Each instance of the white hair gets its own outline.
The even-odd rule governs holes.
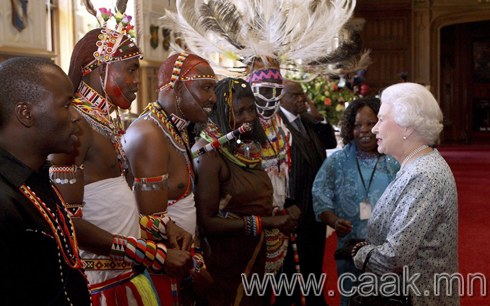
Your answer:
[[[392,113],[394,121],[402,127],[407,127],[411,128],[419,135],[428,142],[429,145],[433,145],[438,139],[443,127],[442,121],[443,115],[438,103],[430,91],[420,84],[412,83],[400,83],[390,86],[383,91],[381,95],[381,103],[386,103],[392,105]]]

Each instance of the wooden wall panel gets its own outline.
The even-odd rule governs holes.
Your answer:
[[[409,1],[359,1],[356,10],[356,17],[360,17],[366,20],[361,36],[364,48],[371,49],[371,55],[373,62],[368,68],[366,75],[366,81],[370,88],[369,94],[376,94],[379,90],[399,81],[399,77],[400,73],[405,71],[411,74],[411,50],[412,46],[411,23],[411,6]]]

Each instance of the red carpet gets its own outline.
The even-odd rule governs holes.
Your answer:
[[[490,201],[490,146],[469,146],[451,147],[440,147],[439,150],[450,166],[455,176],[458,193],[459,219],[459,271],[466,280],[469,273],[481,273],[490,281],[490,206],[486,207]],[[328,276],[326,285],[324,289],[326,299],[330,306],[339,305],[339,295],[336,289],[337,278],[333,256],[336,243],[336,237],[334,233],[326,242],[324,269]],[[486,296],[481,296],[479,281],[474,281],[473,296],[469,296],[468,286],[464,289],[465,293],[461,298],[461,306],[477,306],[490,305],[489,291],[490,287],[486,282]]]
[[[461,274],[465,277],[470,273],[483,273],[489,281],[490,274],[490,267],[489,263],[490,253],[490,207],[487,207],[490,199],[490,146],[467,146],[465,147],[445,147],[440,149],[441,154],[443,155],[453,171],[456,181],[458,193],[459,219],[459,269]],[[481,296],[479,286],[475,286],[473,296],[461,296],[461,306],[490,305],[490,297]],[[487,282],[487,296],[489,287]],[[480,282],[474,282],[478,285]]]

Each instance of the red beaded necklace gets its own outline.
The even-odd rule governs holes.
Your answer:
[[[122,147],[121,138],[125,133],[122,124],[117,107],[115,107],[116,113],[116,118],[112,118],[109,114],[109,102],[88,85],[82,81],[76,94],[76,99],[74,99],[73,104],[76,109],[80,111],[83,116],[92,127],[96,131],[110,140],[116,153],[119,165],[121,171],[121,175],[125,175],[128,168],[126,156]]]
[[[81,262],[73,224],[71,218],[68,217],[70,228],[68,228],[65,217],[59,206],[56,205],[57,210],[55,214],[51,210],[27,185],[23,184],[19,188],[25,197],[27,197],[34,206],[40,213],[51,229],[57,245],[64,259],[68,266],[74,269],[77,269],[81,267]],[[65,207],[65,203],[58,191],[52,186],[53,190],[55,191],[63,206]]]

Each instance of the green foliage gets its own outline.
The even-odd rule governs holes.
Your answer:
[[[312,100],[320,113],[327,118],[328,121],[333,125],[338,125],[346,106],[345,103],[353,100],[359,97],[359,95],[355,93],[346,86],[341,88],[338,85],[338,80],[331,80],[326,77],[319,76],[307,83],[302,83],[303,88],[308,95]]]

